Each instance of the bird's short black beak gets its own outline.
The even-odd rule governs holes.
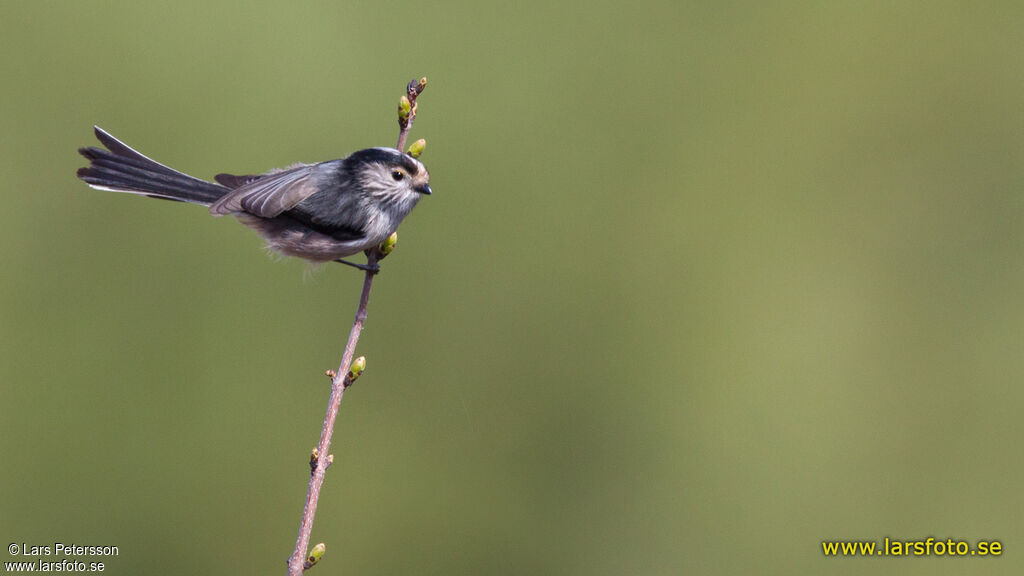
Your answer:
[[[423,185],[417,186],[413,189],[417,192],[426,195],[432,195],[432,190],[428,183]]]

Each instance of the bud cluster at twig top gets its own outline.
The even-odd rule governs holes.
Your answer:
[[[398,109],[398,119],[401,130],[407,129],[414,119],[416,114],[417,105],[416,101],[418,96],[422,93],[427,84],[427,79],[424,77],[418,80],[414,79],[408,83],[406,93],[400,99]]]
[[[424,77],[418,80],[414,79],[407,84],[406,92],[400,99],[398,109],[398,121],[400,128],[398,140],[396,147],[400,151],[404,149],[407,136],[415,120],[418,106],[417,101],[418,96],[423,92],[427,84],[427,79]]]
[[[407,93],[411,99],[415,100],[418,95],[423,92],[427,84],[427,77],[423,77],[418,80],[414,79],[409,82],[407,86]]]

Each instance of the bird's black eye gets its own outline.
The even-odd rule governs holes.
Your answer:
[[[405,176],[404,172],[403,172],[399,170],[393,170],[391,174],[392,178],[397,182],[403,180]]]

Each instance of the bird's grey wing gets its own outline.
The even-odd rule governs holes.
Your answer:
[[[234,213],[243,212],[264,218],[273,218],[292,208],[319,190],[315,178],[317,165],[300,164],[278,172],[269,173],[243,184],[222,197],[210,207],[210,213],[216,216]]]

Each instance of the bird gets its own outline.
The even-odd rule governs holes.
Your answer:
[[[394,232],[423,196],[432,194],[429,172],[419,160],[397,149],[381,147],[358,150],[343,158],[311,164],[300,163],[259,174],[217,174],[211,182],[192,177],[155,161],[133,149],[98,126],[94,126],[94,134],[103,147],[80,147],[79,152],[90,164],[79,169],[76,175],[94,189],[127,193],[206,206],[214,217],[230,215],[262,237],[270,249],[283,255],[301,258],[314,263],[335,261],[375,273],[380,270],[376,264],[357,264],[343,258],[374,249]]]

